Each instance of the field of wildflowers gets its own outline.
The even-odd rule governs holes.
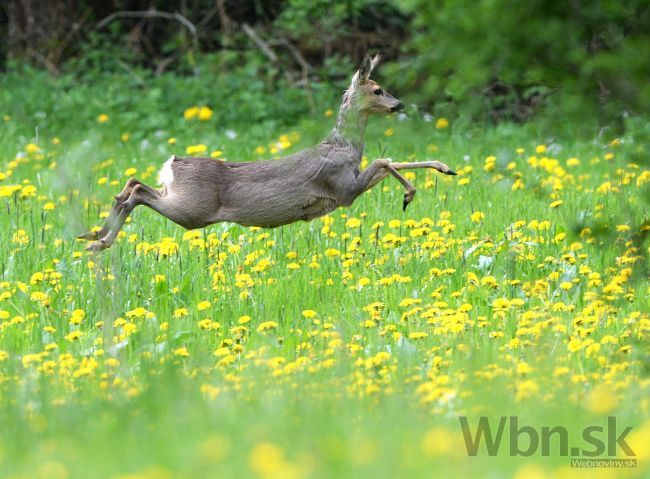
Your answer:
[[[648,207],[647,124],[631,119],[625,136],[602,134],[579,140],[531,126],[472,127],[450,119],[423,117],[416,113],[372,121],[367,134],[367,160],[385,155],[396,161],[440,159],[460,173],[453,178],[426,171],[408,174],[420,191],[405,213],[401,212],[402,187],[390,178],[346,208],[314,221],[268,230],[224,224],[187,232],[146,208],[138,208],[112,248],[100,254],[88,254],[75,236],[101,221],[124,182],[132,176],[155,185],[157,170],[170,153],[246,161],[292,153],[325,137],[332,119],[330,109],[292,128],[223,125],[216,105],[181,105],[172,123],[152,124],[125,111],[93,104],[65,123],[49,121],[48,112],[27,113],[12,97],[0,107],[0,415],[0,476],[18,478],[155,478],[200,477],[282,479],[345,477],[646,477],[650,472],[650,382],[649,373],[650,287],[648,281]],[[568,457],[558,453],[511,457],[507,444],[492,458],[483,450],[469,458],[458,418],[515,416],[524,424],[565,427],[578,438],[585,427],[605,424],[609,415],[633,429],[625,439],[636,455],[636,469],[571,469]]]

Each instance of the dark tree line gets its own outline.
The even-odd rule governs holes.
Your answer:
[[[290,85],[308,88],[313,81],[331,81],[349,70],[350,63],[356,63],[366,51],[381,51],[389,62],[382,71],[401,95],[409,93],[416,102],[427,105],[464,105],[473,112],[484,112],[491,120],[512,119],[523,122],[551,100],[578,111],[588,103],[609,117],[622,111],[639,112],[650,110],[650,54],[650,4],[645,0],[527,0],[482,0],[470,1],[438,0],[109,0],[7,0],[0,6],[0,69],[23,62],[57,73],[64,69],[81,71],[91,68],[109,72],[115,65],[144,68],[158,74],[172,70],[179,74],[196,74],[198,55],[238,56],[241,62],[250,61],[252,51],[279,77],[285,78]]]
[[[295,0],[186,0],[182,1],[158,0],[116,0],[104,2],[81,0],[7,0],[0,18],[6,23],[1,34],[6,38],[2,63],[14,59],[56,70],[68,59],[82,52],[85,46],[96,44],[102,36],[130,53],[133,61],[155,69],[162,62],[169,64],[188,50],[207,52],[260,48],[246,31],[246,26],[252,27],[260,40],[268,44],[270,50],[289,45],[307,62],[319,64],[331,56],[359,56],[368,49],[378,49],[394,55],[407,35],[409,17],[389,2],[358,0],[342,2]]]

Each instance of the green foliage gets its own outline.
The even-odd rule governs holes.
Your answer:
[[[331,2],[327,0],[310,1],[306,0],[289,0],[282,12],[274,22],[275,26],[290,33],[295,36],[309,35],[314,43],[342,34],[341,28],[349,17],[356,17],[363,5],[369,3],[368,0],[353,0],[349,2]],[[315,27],[319,35],[313,35]]]
[[[347,38],[356,33],[358,40],[362,38],[358,33],[367,32],[376,35],[380,33],[387,37],[400,34],[408,28],[408,17],[400,12],[398,5],[382,0],[350,0],[333,2],[325,0],[288,0],[279,15],[273,22],[274,29],[293,38],[300,38],[305,42],[300,46],[309,50],[322,48],[323,44],[330,45]],[[374,42],[381,41],[379,37]]]
[[[250,74],[250,96],[243,101],[259,104],[259,111],[251,112],[256,118],[268,118],[287,109],[267,103],[255,92],[278,92],[286,81],[297,89],[305,82],[303,68],[307,63],[311,89],[337,89],[366,52],[381,51],[389,63],[381,71],[395,93],[425,109],[449,116],[461,114],[473,119],[528,121],[542,110],[554,125],[591,120],[623,130],[623,116],[650,110],[650,56],[644,53],[650,41],[650,7],[645,0],[598,0],[589,2],[540,0],[523,1],[515,0],[442,1],[416,0],[294,0],[261,2],[253,0],[217,2],[201,0],[179,4],[170,0],[156,2],[157,12],[179,13],[196,27],[196,31],[174,18],[115,16],[110,15],[136,9],[133,3],[120,0],[108,3],[66,1],[29,5],[26,11],[16,7],[16,0],[0,11],[8,20],[6,29],[0,16],[0,33],[10,40],[0,46],[0,59],[6,56],[87,79],[112,73],[128,74],[149,81],[148,71],[171,71],[180,76],[196,75],[205,71],[243,81]],[[246,22],[274,52],[278,60],[269,60],[240,27]],[[283,100],[292,101],[305,93],[295,92]]]
[[[639,112],[650,108],[650,89],[646,80],[650,69],[650,56],[639,54],[650,41],[650,10],[643,0],[579,2],[558,2],[547,0],[518,1],[514,0],[482,0],[478,2],[410,0],[399,4],[413,15],[413,34],[404,47],[404,55],[392,69],[402,90],[417,92],[413,97],[420,102],[438,103],[453,109],[468,108],[475,113],[493,112],[500,102],[505,102],[507,107],[500,116],[526,120],[528,111],[518,111],[523,107],[534,107],[542,97],[548,96],[548,103],[568,114],[579,111],[584,117],[596,111],[610,117],[620,115],[623,109]],[[497,85],[504,91],[495,100],[485,90]]]
[[[160,129],[173,129],[182,123],[184,109],[196,105],[207,105],[215,111],[215,128],[223,129],[244,123],[249,127],[269,128],[275,125],[293,124],[310,111],[305,89],[287,88],[284,79],[275,77],[257,52],[246,52],[239,54],[226,52],[199,58],[200,72],[197,76],[185,76],[171,72],[157,77],[148,69],[115,64],[116,71],[104,70],[100,68],[75,69],[55,79],[45,72],[25,66],[16,67],[10,72],[0,77],[0,97],[5,113],[22,121],[33,121],[36,117],[40,128],[58,132],[94,121],[100,113],[109,113],[127,131],[131,131],[131,124],[136,124],[144,136]],[[324,84],[314,86],[316,97],[329,101],[337,95],[330,86]],[[93,65],[92,53],[99,50],[91,49],[91,55],[84,64]],[[70,122],[71,114],[77,119],[75,123]],[[47,112],[39,117],[37,112]]]

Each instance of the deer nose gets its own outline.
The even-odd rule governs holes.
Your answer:
[[[390,107],[390,112],[394,112],[402,110],[404,107],[404,106],[400,101],[397,105],[391,108]]]

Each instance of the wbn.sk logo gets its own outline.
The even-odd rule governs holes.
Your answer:
[[[462,416],[459,419],[468,455],[477,456],[482,441],[489,456],[495,456],[499,453],[507,422],[509,430],[509,456],[531,456],[537,453],[541,447],[541,456],[558,455],[562,457],[571,457],[571,467],[636,467],[636,459],[615,459],[618,450],[630,457],[636,456],[625,439],[633,427],[627,427],[618,434],[616,417],[609,416],[605,427],[596,425],[585,427],[582,431],[583,447],[569,446],[569,434],[567,428],[559,426],[535,428],[527,425],[520,426],[518,416],[500,417],[498,427],[494,430],[488,417],[480,416],[474,434],[466,417]],[[601,458],[606,454],[608,458]]]

